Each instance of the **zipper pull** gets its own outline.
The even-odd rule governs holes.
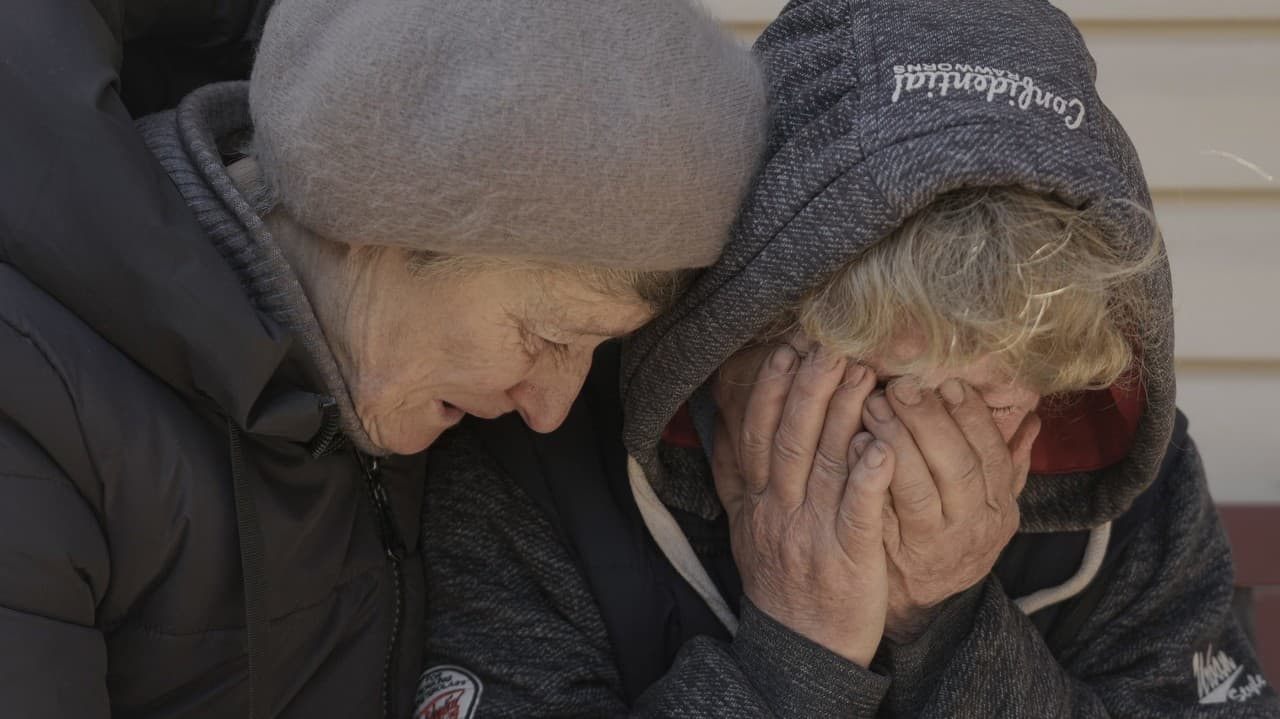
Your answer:
[[[385,553],[389,559],[398,562],[407,557],[407,547],[398,528],[387,491],[381,477],[379,459],[358,453],[358,458],[364,474],[378,521],[380,534]]]
[[[341,424],[340,413],[335,399],[328,396],[320,396],[319,402],[322,418],[321,427],[308,443],[307,448],[313,459],[318,459],[341,449],[345,443],[346,439],[341,430]]]

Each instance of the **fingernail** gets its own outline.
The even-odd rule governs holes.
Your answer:
[[[953,407],[958,406],[963,402],[965,393],[962,383],[958,380],[953,378],[947,380],[939,387],[939,391],[944,401],[949,405]]]
[[[896,398],[905,405],[915,405],[919,403],[921,399],[921,394],[919,384],[913,380],[907,379],[901,379],[893,383],[892,389]]]
[[[892,420],[894,416],[893,410],[882,392],[876,392],[868,401],[866,406],[871,415],[877,420],[881,422],[887,422]]]
[[[877,468],[883,464],[886,458],[886,453],[878,440],[870,446],[870,447],[863,456],[868,467]]]
[[[789,346],[782,346],[775,351],[771,360],[771,367],[776,370],[782,372],[791,371],[795,367],[798,357],[795,351]]]
[[[866,451],[866,447],[872,442],[874,438],[870,433],[865,432],[861,432],[854,436],[852,442],[853,446],[859,456],[860,456]]]

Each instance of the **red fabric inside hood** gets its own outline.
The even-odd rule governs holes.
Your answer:
[[[1040,413],[1042,428],[1032,449],[1031,470],[1032,474],[1061,474],[1094,471],[1116,464],[1126,456],[1132,447],[1145,402],[1142,383],[1131,377],[1107,389],[1076,393],[1063,397],[1053,397],[1043,401]]]
[[[1031,470],[1032,474],[1063,474],[1098,470],[1121,461],[1131,449],[1144,405],[1144,395],[1141,382],[1128,379],[1106,390],[1087,391],[1048,399],[1041,404],[1042,429],[1033,447]],[[698,449],[701,445],[686,404],[682,405],[664,430],[663,438],[669,445]]]

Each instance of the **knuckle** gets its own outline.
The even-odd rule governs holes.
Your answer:
[[[894,506],[904,513],[915,514],[925,514],[934,508],[934,497],[922,488],[914,488],[910,490],[905,490],[894,496]]]
[[[788,430],[784,425],[773,438],[772,449],[775,459],[787,464],[805,461],[807,453],[792,431]]]
[[[982,463],[992,467],[1012,466],[1012,455],[1008,447],[1002,442],[988,444],[979,444],[975,445],[976,450]]]
[[[971,484],[983,481],[984,477],[982,466],[976,459],[970,458],[966,463],[964,467],[958,475],[958,481],[964,484]]]
[[[1012,514],[1016,516],[1018,512],[1018,503],[1017,494],[1015,488],[1011,486],[1010,487],[996,490],[992,502],[994,511],[1000,514],[1002,518]]]
[[[770,445],[770,441],[762,434],[750,428],[744,427],[740,434],[739,443],[744,453],[753,456],[761,455],[766,453]]]
[[[819,446],[815,454],[813,464],[813,473],[824,478],[841,479],[849,472],[844,453],[834,454],[827,447]]]
[[[1002,447],[991,451],[983,458],[983,462],[994,476],[1012,476],[1015,472],[1015,467],[1011,456],[1007,450]]]
[[[1005,501],[1002,493],[997,490],[993,493],[988,493],[985,504],[988,512],[1002,518],[1006,510]]]
[[[847,529],[856,537],[862,538],[875,533],[872,521],[855,507],[842,504],[837,511],[837,516],[841,526]]]

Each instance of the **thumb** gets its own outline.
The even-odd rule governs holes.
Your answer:
[[[865,446],[859,458],[850,449],[850,463],[853,465],[837,515],[837,531],[839,540],[847,555],[853,559],[878,551],[883,552],[883,532],[885,501],[895,465],[894,454],[886,442],[876,440]]]

